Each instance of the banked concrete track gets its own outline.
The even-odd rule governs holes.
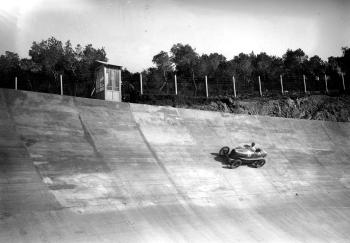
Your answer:
[[[0,242],[350,242],[350,124],[239,115],[121,103],[0,89]],[[227,144],[231,146],[252,141],[263,146],[269,153],[267,165],[259,169],[243,166],[233,170],[225,168],[216,154],[221,147]]]

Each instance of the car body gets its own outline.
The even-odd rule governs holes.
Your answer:
[[[259,168],[263,166],[266,162],[265,158],[267,155],[266,151],[262,150],[263,149],[257,148],[254,152],[249,145],[243,145],[245,146],[241,146],[234,148],[230,151],[230,148],[226,146],[220,149],[219,154],[224,159],[225,163],[231,167],[232,168],[236,168],[244,164],[249,166],[252,167]]]

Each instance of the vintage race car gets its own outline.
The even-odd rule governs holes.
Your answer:
[[[245,146],[241,146],[234,148],[230,151],[230,148],[226,146],[220,149],[219,154],[219,155],[223,157],[227,165],[228,165],[232,168],[236,168],[242,165],[243,164],[245,164],[252,167],[259,168],[263,166],[266,162],[265,158],[267,155],[266,151],[262,150],[263,149],[258,148],[254,151],[251,149],[249,145],[243,145]]]

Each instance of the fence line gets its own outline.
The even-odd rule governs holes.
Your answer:
[[[141,95],[178,95],[200,97],[206,97],[222,95],[228,95],[236,97],[242,95],[253,95],[258,94],[262,96],[277,92],[283,94],[294,92],[303,93],[307,94],[313,92],[322,92],[329,93],[330,91],[347,92],[350,90],[350,81],[348,76],[343,73],[336,75],[329,75],[325,74],[321,75],[309,74],[296,75],[287,73],[275,78],[270,78],[259,75],[250,79],[243,76],[224,76],[221,78],[205,76],[203,77],[185,77],[174,74],[166,80],[158,80],[158,83],[146,75],[140,74],[138,84],[133,83],[132,87]],[[66,94],[73,94],[78,89],[83,92],[88,91],[89,95],[94,88],[88,89],[85,83],[76,83],[72,80],[65,81],[63,75],[59,75],[59,83],[52,87],[55,93]],[[32,81],[21,79],[16,76],[14,79],[14,89],[28,89],[26,82],[29,82],[30,86]],[[122,79],[124,85],[124,82],[133,82]],[[76,87],[72,92],[72,86]],[[68,90],[70,87],[70,93]]]
[[[324,85],[318,76],[307,75],[281,74],[277,79],[269,79],[260,75],[256,78],[251,80],[244,78],[243,82],[232,75],[229,79],[225,77],[221,79],[206,76],[193,78],[194,77],[179,77],[175,75],[170,79],[166,85],[166,92],[155,86],[151,87],[150,83],[155,80],[148,80],[148,84],[142,85],[142,75],[140,75],[140,94],[152,94],[156,95],[159,94],[163,95],[167,94],[174,95],[197,96],[208,97],[218,95],[233,95],[235,98],[239,94],[253,93],[257,90],[261,96],[277,90],[283,94],[291,92],[297,92],[307,94],[311,92],[329,92],[329,86],[330,82],[332,85],[331,89],[340,92],[346,91],[346,79],[344,78],[344,74],[340,74],[339,77],[331,77],[324,74]]]
[[[10,84],[12,86],[4,86],[4,88],[13,88],[16,90],[24,90],[42,92],[47,93],[51,93],[63,95],[79,96],[83,97],[87,97],[87,93],[92,95],[95,91],[93,86],[90,90],[86,83],[79,83],[71,79],[64,79],[64,75],[60,74],[55,84],[54,80],[49,81],[46,79],[40,81],[40,88],[37,87],[34,89],[32,84],[37,83],[37,80],[30,80],[26,78],[23,78],[15,76],[13,80]],[[42,87],[44,83],[49,84],[50,82],[50,88],[43,89]],[[78,90],[80,90],[80,94],[77,93]]]

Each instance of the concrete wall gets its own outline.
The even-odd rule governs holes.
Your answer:
[[[2,125],[0,142],[2,183],[0,193],[2,200],[0,223],[8,230],[0,230],[0,241],[10,240],[21,241],[60,241],[155,242],[159,241],[172,242],[186,241],[197,242],[235,242],[239,241],[290,242],[345,242],[349,240],[348,231],[350,224],[350,162],[350,123],[337,123],[215,113],[211,112],[102,101],[54,95],[7,90],[0,90],[0,121]],[[243,166],[234,170],[226,169],[217,154],[222,146],[233,146],[254,141],[268,152],[267,164],[259,170]],[[27,181],[31,182],[30,194],[36,197],[27,197]]]

